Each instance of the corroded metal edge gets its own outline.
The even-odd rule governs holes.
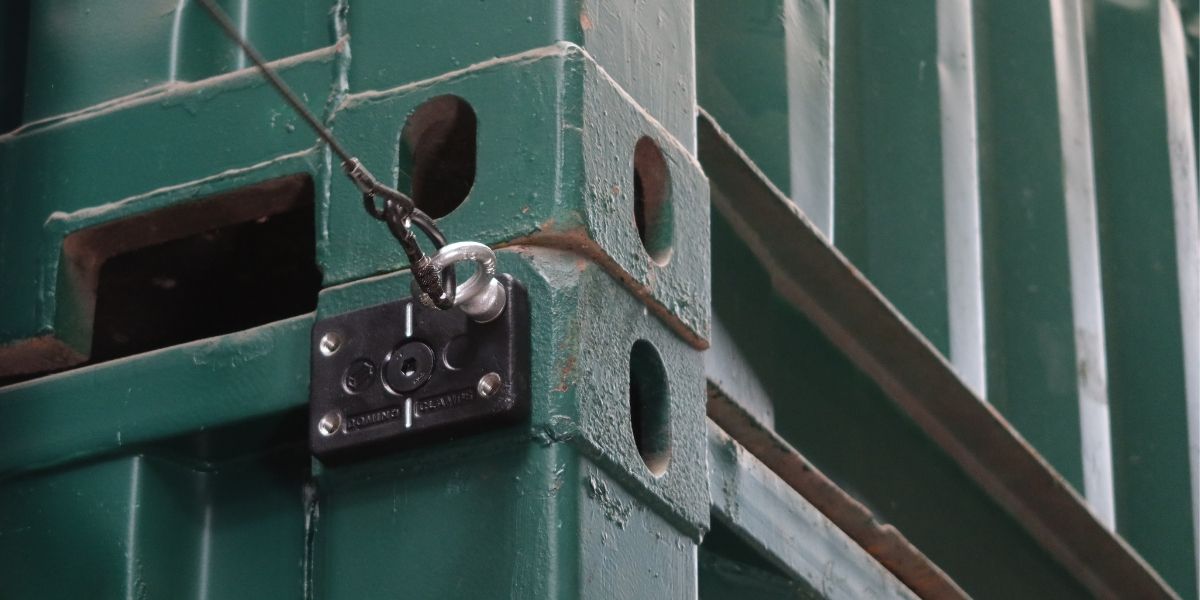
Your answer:
[[[836,522],[798,490],[795,484],[783,478],[710,419],[708,423],[708,457],[713,516],[737,532],[789,575],[803,580],[829,598],[914,598],[914,582],[901,581],[896,570],[884,564],[878,554],[866,551],[874,547],[848,534],[846,524]],[[925,587],[931,591],[946,590],[938,597],[961,598],[967,597],[943,576],[941,588],[936,581],[937,567],[929,564],[934,576]],[[904,542],[897,550],[911,550],[921,557],[893,528],[887,528],[894,537],[888,538]],[[842,494],[850,509],[863,507],[825,480],[828,488]],[[818,488],[815,495],[823,498],[830,496]],[[792,451],[801,465],[807,463]]]
[[[910,542],[893,526],[879,522],[870,510],[840,488],[795,450],[786,440],[760,423],[716,386],[709,382],[707,408],[708,417],[796,491],[910,589],[923,599],[964,599],[969,597],[952,579]]]

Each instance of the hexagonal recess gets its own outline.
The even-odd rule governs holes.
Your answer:
[[[401,133],[410,114],[428,100],[450,94],[468,102],[477,120],[474,184],[462,205],[438,221],[450,239],[471,239],[491,245],[522,244],[568,248],[596,262],[647,304],[669,327],[695,347],[706,348],[709,328],[708,185],[694,157],[605,74],[584,50],[568,43],[498,59],[452,74],[387,90],[349,95],[336,112],[334,132],[353,145],[368,168],[379,174],[395,168],[402,149]],[[405,266],[404,257],[394,247],[388,232],[362,212],[353,187],[347,180],[333,180],[327,227],[329,238],[319,249],[327,282],[343,282]],[[635,151],[643,137],[658,149],[666,169],[654,182],[665,195],[666,210],[658,211],[670,247],[664,252],[661,239],[653,257],[643,242],[635,215]]]
[[[515,277],[529,291],[531,336],[530,383],[532,414],[529,422],[508,431],[523,443],[541,445],[569,444],[642,502],[690,536],[700,534],[708,524],[708,495],[705,462],[705,395],[702,355],[667,328],[605,271],[582,256],[556,249],[519,245],[498,253],[500,270]],[[656,475],[639,452],[631,418],[631,352],[638,341],[654,348],[665,376],[670,462]],[[410,276],[405,272],[323,290],[318,309],[318,320],[408,296]],[[432,444],[383,454],[398,456],[429,451],[440,444]]]

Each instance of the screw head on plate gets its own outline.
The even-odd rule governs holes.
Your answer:
[[[337,352],[342,346],[344,342],[342,336],[338,333],[334,331],[330,331],[323,335],[319,343],[320,352],[325,356],[331,356]]]
[[[420,388],[431,378],[435,365],[435,353],[427,344],[414,340],[405,343],[393,350],[387,357],[383,366],[383,379],[390,391],[398,395],[406,394]]]
[[[318,430],[321,435],[327,437],[339,432],[342,428],[343,424],[343,418],[340,412],[336,411],[331,411],[322,416],[318,423]]]
[[[489,372],[480,378],[477,383],[476,390],[478,395],[483,398],[490,397],[499,391],[503,383],[500,375],[494,372]]]

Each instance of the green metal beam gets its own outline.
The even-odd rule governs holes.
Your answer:
[[[709,487],[711,492],[714,516],[792,580],[805,582],[821,598],[917,598],[914,594],[841,530],[710,420],[708,436]]]
[[[310,314],[233,334],[199,341],[0,388],[0,407],[7,418],[0,420],[0,478],[107,455],[134,452],[143,445],[243,422],[278,418],[285,413],[303,411],[308,399],[309,335],[313,318]]]

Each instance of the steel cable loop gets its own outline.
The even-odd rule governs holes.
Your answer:
[[[454,306],[456,293],[456,280],[452,268],[445,271],[436,268],[432,259],[423,252],[411,228],[413,224],[426,235],[438,251],[447,244],[446,238],[432,218],[419,209],[403,206],[393,198],[389,198],[384,202],[383,220],[408,257],[413,275],[413,284],[421,290],[423,296],[430,299],[429,305],[446,311]]]
[[[403,214],[408,214],[416,211],[415,201],[409,196],[395,189],[381,184],[356,158],[343,163],[343,170],[346,175],[363,194],[363,206],[365,211],[374,218],[381,221],[386,220],[385,210],[389,202],[399,204],[399,211]],[[384,209],[380,209],[376,203],[376,196],[383,196],[385,203]]]
[[[332,133],[305,105],[277,74],[267,65],[266,61],[240,32],[224,12],[211,0],[197,0],[232,41],[234,41],[291,108],[299,115],[342,161],[343,171],[363,195],[362,200],[365,211],[373,218],[384,222],[403,248],[412,269],[414,285],[420,286],[422,301],[442,310],[448,310],[455,305],[457,285],[452,263],[444,269],[436,267],[432,258],[424,253],[410,228],[414,223],[430,239],[439,251],[447,245],[446,238],[432,218],[418,208],[411,197],[378,181],[357,158],[352,156],[338,141]],[[377,196],[383,199],[382,210],[377,204]]]

